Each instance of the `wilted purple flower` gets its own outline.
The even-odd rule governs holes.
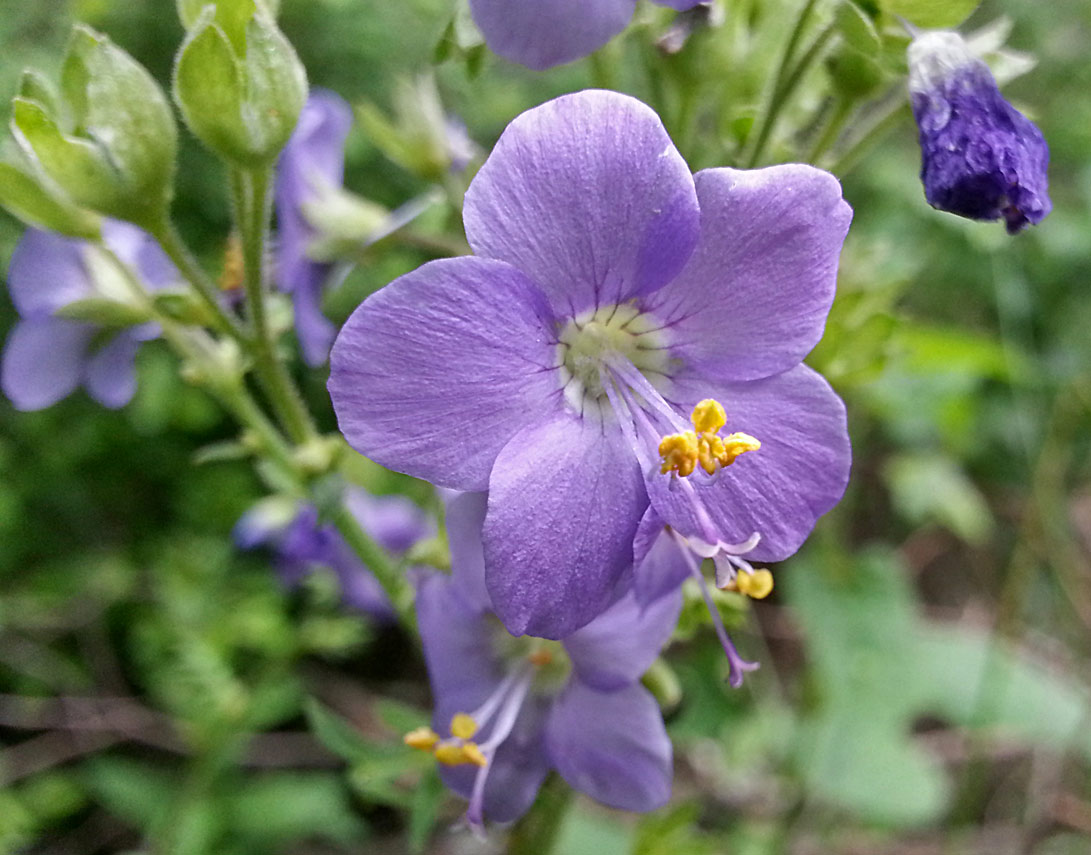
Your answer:
[[[636,6],[636,0],[470,0],[471,14],[491,50],[505,58],[539,71],[578,59],[595,51],[623,30],[631,19]],[[659,4],[681,11],[695,7],[706,0],[653,0]]]
[[[787,165],[749,172],[711,168],[693,177],[654,112],[634,99],[612,92],[588,91],[560,98],[525,113],[510,125],[467,192],[464,219],[474,256],[431,262],[368,297],[347,322],[333,347],[329,386],[341,428],[353,447],[382,464],[453,489],[490,490],[483,536],[487,586],[497,614],[511,633],[563,638],[598,615],[616,596],[615,586],[633,566],[633,539],[650,500],[662,522],[708,554],[761,538],[748,557],[780,561],[798,549],[818,517],[838,502],[847,481],[850,455],[843,404],[822,378],[800,362],[821,335],[834,290],[838,257],[851,215],[834,177],[806,165]],[[727,420],[736,434],[719,436]]]
[[[434,753],[442,764],[441,775],[449,787],[471,800],[465,817],[476,830],[486,821],[513,821],[529,808],[543,779],[552,767],[574,788],[612,807],[643,812],[663,805],[670,796],[673,752],[655,699],[638,681],[672,633],[682,604],[678,589],[642,608],[631,594],[621,599],[600,616],[561,642],[511,637],[495,618],[485,590],[480,531],[486,504],[484,494],[464,494],[448,503],[453,577],[423,573],[418,584],[417,615],[435,703],[434,729],[421,729],[406,736],[407,743]]]
[[[910,91],[913,111],[918,125],[922,155],[922,178],[928,203],[938,209],[976,220],[1004,220],[1009,233],[1014,234],[1029,224],[1037,224],[1052,210],[1047,190],[1049,151],[1040,129],[1004,99],[987,65],[970,51],[963,39],[955,32],[930,32],[917,37],[909,47]]]
[[[308,258],[308,247],[317,235],[303,213],[303,206],[342,184],[344,169],[344,145],[352,124],[352,111],[348,103],[333,92],[314,88],[302,110],[298,123],[279,159],[275,191],[278,234],[276,249],[276,278],[279,288],[293,296],[296,329],[304,359],[311,366],[321,365],[326,359],[337,328],[324,315],[321,308],[323,289],[331,270],[331,265]]]
[[[4,349],[0,376],[4,393],[19,410],[38,410],[52,405],[83,384],[91,397],[108,408],[120,408],[132,398],[136,388],[134,358],[140,343],[159,336],[159,327],[152,322],[110,331],[97,324],[56,317],[57,312],[79,301],[97,298],[128,300],[128,294],[103,293],[104,282],[89,268],[97,249],[91,243],[29,228],[14,250],[7,279],[13,301],[21,319],[10,332]],[[177,271],[151,237],[137,227],[118,221],[104,220],[101,232],[106,246],[136,273],[150,291],[178,282]]]
[[[394,620],[396,615],[382,587],[345,541],[332,524],[320,523],[317,509],[312,505],[273,498],[260,503],[245,514],[236,524],[234,538],[237,545],[245,549],[268,546],[274,550],[276,568],[285,584],[294,587],[310,573],[321,568],[332,571],[337,577],[345,604],[381,620]],[[420,508],[403,496],[373,496],[361,488],[351,487],[345,490],[344,502],[362,528],[382,546],[395,555],[405,554],[417,541],[434,534],[434,527]]]

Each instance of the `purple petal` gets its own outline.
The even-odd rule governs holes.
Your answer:
[[[743,543],[756,531],[762,536],[759,545],[745,557],[761,561],[780,561],[795,552],[813,528],[817,519],[839,501],[848,482],[851,454],[843,402],[820,375],[803,365],[779,375],[750,383],[679,383],[676,388],[687,412],[701,397],[712,397],[722,402],[729,418],[724,433],[742,431],[762,441],[761,449],[741,455],[735,463],[719,472],[714,484],[693,479],[694,490],[708,512],[722,542]],[[689,490],[680,483],[671,488],[671,477],[654,474],[647,483],[649,498],[662,518],[684,536],[706,537],[687,497]]]
[[[337,327],[327,318],[322,310],[322,295],[328,269],[326,265],[315,265],[313,269],[308,269],[307,275],[302,275],[296,278],[292,298],[295,328],[304,362],[311,367],[321,366],[326,360],[337,332]]]
[[[139,274],[147,287],[152,290],[178,284],[181,280],[180,274],[159,245],[150,234],[132,224],[117,220],[105,219],[102,226],[103,239],[106,245],[123,261]]]
[[[566,638],[563,643],[571,659],[576,675],[582,683],[600,691],[614,691],[637,681],[656,658],[674,630],[682,605],[681,591],[677,588],[644,608],[632,591],[585,626]]]
[[[853,213],[841,197],[841,188],[834,176],[810,166],[791,164],[750,171],[724,168],[705,170],[695,176],[702,220],[701,240],[680,276],[646,301],[646,307],[670,325],[672,356],[682,359],[688,370],[735,380],[759,379],[788,369],[800,362],[821,337],[834,294],[839,255]]]
[[[494,633],[499,630],[486,613],[463,599],[450,577],[437,573],[422,573],[418,579],[416,609],[423,649],[433,691],[438,703],[447,695],[462,697],[467,693],[473,696],[466,701],[468,712],[481,703],[500,683],[504,677],[499,660],[493,650]]]
[[[679,11],[684,11],[692,8],[704,2],[708,2],[708,0],[652,0],[659,5],[666,6]]]
[[[672,748],[657,705],[651,694],[639,684],[614,692],[599,692],[573,679],[553,706],[546,730],[548,751],[554,766],[570,786],[611,807],[635,811],[648,811],[661,806],[669,799],[672,779]]]
[[[490,49],[502,57],[536,70],[542,70],[586,56],[604,44],[625,28],[634,11],[635,0],[495,0],[470,0],[470,10]]]
[[[329,388],[341,430],[354,448],[382,465],[441,485],[464,490],[484,490],[496,455],[519,429],[542,420],[562,407],[555,341],[540,294],[528,279],[509,265],[486,259],[465,257],[432,262],[398,279],[367,299],[346,322],[333,347]]]
[[[350,487],[345,492],[344,500],[347,507],[366,532],[387,550],[397,553],[404,553],[420,540],[434,535],[435,529],[429,518],[421,508],[403,495],[375,496],[360,488]]]
[[[666,530],[662,519],[653,507],[649,506],[640,524],[634,543],[634,557],[633,590],[638,602],[644,607],[658,600],[679,587],[689,575],[689,566],[676,543]]]
[[[20,321],[10,332],[4,349],[0,375],[4,392],[17,409],[27,411],[48,407],[71,393],[79,384],[83,374],[88,348],[96,331],[92,325],[51,318]]]
[[[87,363],[84,381],[89,395],[105,407],[116,409],[128,403],[134,395],[137,385],[134,360],[140,344],[140,339],[129,330],[123,330],[95,352]]]
[[[94,289],[84,265],[83,253],[86,243],[49,232],[29,228],[23,235],[13,253],[8,273],[8,285],[17,310],[23,318],[44,317],[75,301],[93,296]]]
[[[485,568],[482,538],[482,530],[486,515],[488,494],[484,492],[455,494],[446,498],[446,524],[451,557],[452,574],[461,594],[469,601],[491,611],[492,605],[485,583]]]
[[[512,634],[562,638],[587,623],[608,605],[620,575],[632,566],[632,541],[647,502],[638,465],[617,431],[603,431],[601,424],[562,413],[518,433],[498,455],[492,474],[484,533],[487,586],[498,616]]]
[[[639,101],[617,93],[591,90],[561,97],[521,114],[508,127],[466,193],[464,219],[468,239],[476,254],[504,260],[523,271],[541,286],[558,315],[571,315],[593,306],[612,304],[656,290],[675,277],[688,259],[699,234],[699,214],[693,179],[655,112]]]

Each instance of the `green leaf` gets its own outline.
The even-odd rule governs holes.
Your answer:
[[[335,754],[352,763],[364,760],[372,756],[373,751],[361,734],[346,721],[311,697],[304,700],[304,711],[310,727],[316,738],[327,748]]]
[[[274,844],[277,850],[283,850],[285,844],[306,838],[328,840],[346,845],[358,844],[366,831],[365,827],[354,815],[343,784],[337,775],[329,773],[282,772],[249,778],[231,801],[232,825],[237,832],[253,841]]]
[[[954,461],[937,453],[897,455],[889,459],[884,467],[884,475],[891,492],[895,506],[906,518],[917,524],[932,521],[939,523],[970,544],[982,544],[991,534],[994,527],[994,520],[987,503],[979,490]]]
[[[54,231],[67,236],[92,240],[98,240],[101,234],[101,224],[98,216],[75,205],[63,197],[48,190],[41,181],[13,164],[0,161],[0,204],[14,216],[30,226]]]
[[[408,837],[409,851],[414,855],[424,852],[436,822],[440,807],[446,797],[446,788],[433,767],[424,773],[418,783],[410,806]]]
[[[881,7],[890,14],[902,16],[918,27],[936,29],[953,28],[962,23],[979,6],[980,0],[880,0]]]
[[[850,0],[840,4],[837,9],[836,16],[836,24],[846,42],[858,51],[870,57],[878,56],[881,46],[880,37],[871,18],[864,13],[857,5]]]

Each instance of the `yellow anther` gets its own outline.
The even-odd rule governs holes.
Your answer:
[[[762,599],[768,596],[773,589],[773,575],[768,569],[761,568],[750,572],[743,571],[739,572],[735,580],[735,586],[739,592],[754,599]]]
[[[435,749],[434,753],[437,761],[445,765],[454,766],[470,763],[481,767],[487,764],[487,760],[479,747],[473,742],[462,743],[456,742],[442,742]]]
[[[693,472],[699,457],[699,448],[697,436],[691,431],[664,436],[659,444],[658,451],[662,459],[661,473],[665,474],[672,471],[677,471],[680,476],[685,477]]]
[[[697,433],[716,433],[725,426],[727,420],[725,408],[717,401],[713,399],[704,399],[697,404],[692,411],[691,418]]]
[[[478,729],[476,721],[469,715],[461,712],[455,714],[451,720],[450,731],[453,736],[459,739],[466,740],[471,739]]]
[[[431,752],[433,748],[439,741],[440,737],[431,728],[425,727],[420,727],[404,735],[404,743],[409,746],[417,749]]]
[[[463,745],[463,751],[467,761],[480,767],[486,766],[488,761],[481,749],[475,742],[468,742]]]
[[[748,434],[738,432],[730,435],[722,440],[723,451],[717,458],[723,466],[727,466],[734,462],[741,454],[761,449],[761,442]]]

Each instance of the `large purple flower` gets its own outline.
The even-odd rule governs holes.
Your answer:
[[[274,498],[258,504],[240,518],[234,530],[234,541],[245,550],[268,545],[274,550],[276,570],[285,584],[293,588],[316,569],[327,569],[337,576],[344,604],[383,621],[393,621],[396,616],[388,598],[378,582],[331,524],[320,523],[317,509],[311,504],[288,502]],[[403,496],[373,496],[361,488],[350,487],[345,492],[345,504],[364,530],[387,550],[397,555],[403,555],[418,541],[434,534],[434,527],[420,508]]]
[[[748,172],[715,168],[692,175],[652,110],[634,99],[612,92],[588,91],[559,98],[520,116],[509,126],[467,192],[464,219],[474,256],[431,262],[373,294],[352,315],[332,348],[330,388],[341,429],[355,448],[383,465],[456,489],[490,491],[484,534],[486,583],[497,613],[510,632],[561,639],[609,606],[634,559],[633,540],[650,500],[659,519],[708,555],[756,542],[750,559],[781,560],[797,549],[820,516],[839,500],[847,481],[850,455],[843,404],[821,377],[800,363],[820,337],[834,291],[837,262],[851,216],[833,176],[808,166],[789,165]],[[720,437],[725,421],[735,433]]]
[[[910,91],[913,111],[918,125],[922,155],[921,175],[928,203],[938,209],[976,220],[1005,220],[1008,232],[1014,234],[1029,224],[1038,224],[1052,209],[1047,190],[1049,149],[1038,127],[1004,99],[987,65],[972,54],[963,39],[955,32],[930,32],[917,37],[909,47]]]
[[[512,638],[496,619],[484,589],[481,532],[486,506],[484,494],[463,494],[448,503],[448,526],[451,539],[453,578],[435,574],[422,575],[418,585],[417,614],[435,703],[434,728],[409,733],[407,743],[436,753],[447,785],[470,800],[466,819],[478,829],[486,818],[504,823],[527,811],[548,771],[555,768],[571,786],[612,807],[644,812],[663,805],[671,794],[672,750],[656,701],[638,682],[673,631],[682,603],[677,589],[642,608],[630,594],[562,642]]]
[[[311,366],[321,365],[326,359],[337,328],[323,314],[321,306],[323,289],[331,270],[331,265],[308,258],[308,247],[317,235],[303,213],[303,206],[318,199],[331,188],[341,188],[344,170],[344,145],[352,124],[352,113],[350,105],[332,91],[312,90],[301,112],[299,121],[279,159],[275,191],[278,234],[276,250],[276,278],[279,288],[293,295],[296,329],[304,359]]]
[[[103,291],[111,285],[94,275],[91,266],[98,249],[91,243],[29,228],[14,250],[7,279],[13,301],[21,319],[10,332],[4,349],[0,376],[4,393],[19,410],[38,410],[52,405],[82,385],[94,399],[108,408],[120,408],[131,399],[137,387],[133,361],[140,343],[160,335],[157,324],[143,324],[111,331],[96,324],[57,317],[55,313],[80,300],[117,297],[127,300],[127,292],[115,295]],[[152,238],[136,226],[107,219],[101,228],[105,244],[140,277],[147,289],[154,290],[179,282],[177,272]],[[105,271],[104,260],[98,259],[98,270]]]
[[[536,70],[541,70],[572,61],[587,55],[605,44],[624,29],[632,17],[637,0],[470,0],[470,10],[490,49],[505,58]],[[706,0],[654,0],[657,4],[681,10],[693,8]]]

